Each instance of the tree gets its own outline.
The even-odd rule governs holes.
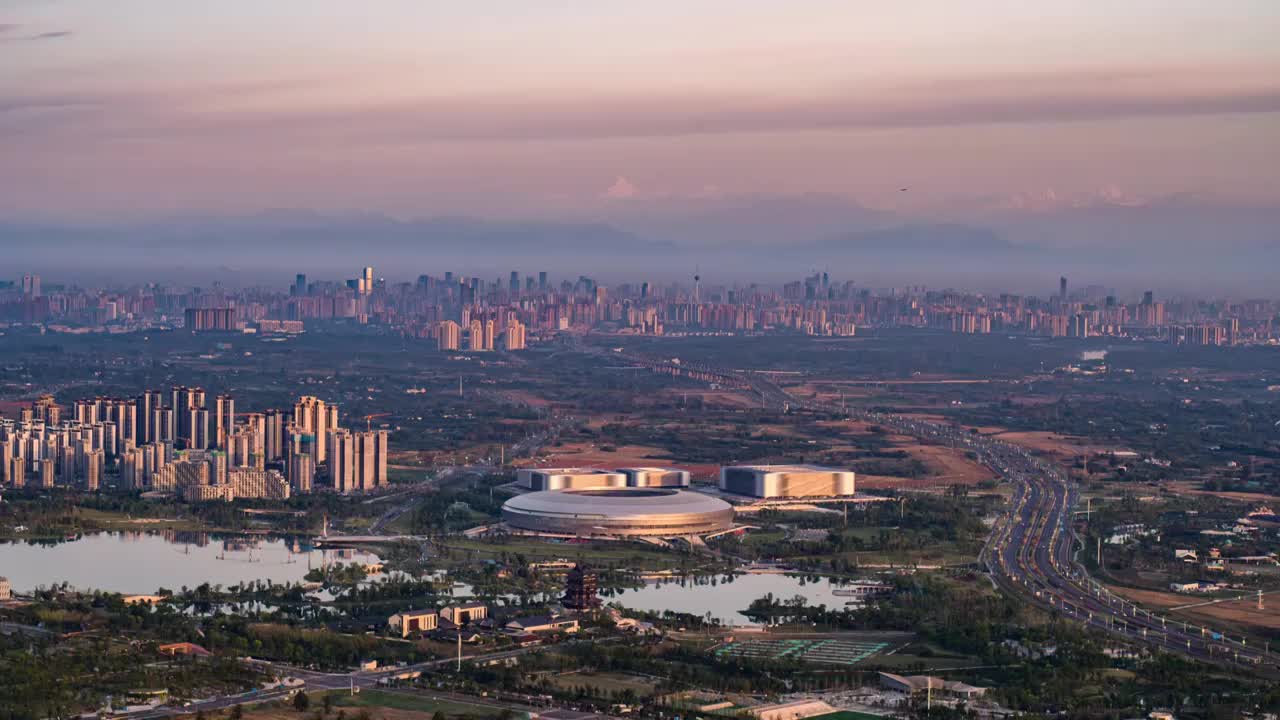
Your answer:
[[[309,708],[310,702],[308,695],[303,691],[299,691],[294,695],[293,702],[293,706],[296,711],[303,712]]]
[[[229,715],[229,720],[243,720],[244,713],[242,705],[236,704],[231,709]]]
[[[323,697],[322,703],[325,716],[331,712],[333,703],[333,697],[331,693],[326,693]]]
[[[432,716],[431,720],[446,720],[446,717],[442,711],[437,710]]]

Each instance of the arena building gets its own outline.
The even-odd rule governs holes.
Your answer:
[[[726,493],[765,499],[783,498],[830,497],[851,496],[855,495],[855,473],[817,466],[805,465],[760,465],[756,466],[727,466],[720,469],[719,489]]]
[[[592,468],[525,468],[517,471],[517,484],[521,487],[536,491],[589,489],[627,487],[627,476],[622,473]]]
[[[690,486],[690,472],[671,468],[647,467],[636,467],[634,468],[619,468],[617,472],[624,474],[626,478],[627,487],[663,487],[686,488]]]
[[[513,497],[502,506],[503,519],[509,528],[526,531],[577,536],[628,536],[673,537],[705,534],[732,529],[735,510],[727,502],[703,494],[664,488],[602,488],[598,489],[534,492]]]

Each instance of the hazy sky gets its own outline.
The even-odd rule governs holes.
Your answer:
[[[142,216],[190,211],[237,212],[272,207],[381,210],[399,214],[467,213],[509,217],[582,213],[612,202],[749,194],[831,193],[881,208],[945,210],[980,205],[1033,207],[1098,199],[1123,205],[1186,192],[1219,204],[1280,205],[1280,1],[1128,0],[1119,3],[1066,0],[829,0],[477,0],[451,3],[426,0],[2,0],[0,4],[0,212],[10,217]]]

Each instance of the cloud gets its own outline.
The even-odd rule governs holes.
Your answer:
[[[622,176],[618,176],[613,183],[602,193],[602,197],[610,199],[625,199],[635,197],[638,191],[634,184]]]
[[[1001,75],[944,83],[858,89],[813,96],[778,96],[765,93],[706,95],[638,91],[610,94],[473,95],[454,94],[397,101],[379,101],[310,93],[315,88],[330,89],[358,82],[358,78],[276,78],[163,88],[73,91],[37,77],[0,85],[0,151],[5,150],[4,136],[22,137],[20,151],[60,153],[71,147],[90,149],[120,142],[143,142],[204,149],[218,154],[255,152],[259,148],[343,147],[378,151],[468,143],[580,142],[887,129],[956,128],[989,125],[1031,125],[1141,118],[1280,113],[1280,78],[1242,70],[1234,75],[1207,71],[1170,75],[1153,71],[1090,75],[1077,73]],[[623,177],[600,196],[637,192]],[[331,98],[303,103],[289,99],[310,96]]]
[[[66,38],[74,33],[70,30],[64,30],[48,31],[31,34],[16,34],[24,26],[14,23],[0,23],[0,43],[10,43],[33,42]]]

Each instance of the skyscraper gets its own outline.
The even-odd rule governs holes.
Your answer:
[[[187,443],[187,449],[205,450],[209,448],[212,441],[210,434],[210,415],[208,410],[203,407],[189,409],[189,417],[190,433]]]
[[[294,491],[300,493],[310,493],[313,487],[315,468],[314,460],[309,452],[297,452],[290,455],[287,466],[288,479]]]
[[[84,482],[84,486],[87,491],[93,492],[98,490],[100,486],[103,466],[103,452],[100,450],[94,450],[87,454],[85,463]]]
[[[437,333],[438,349],[442,351],[457,351],[460,347],[460,342],[461,330],[459,325],[451,320],[445,320],[439,324]]]
[[[1068,281],[1066,277],[1062,276],[1059,283],[1059,299],[1064,302],[1065,302],[1067,298],[1067,291]]]
[[[374,272],[372,266],[366,266],[363,270],[363,293],[367,295],[372,293],[374,282]]]
[[[355,463],[354,456],[355,446],[354,439],[350,431],[343,429],[334,429],[328,433],[327,441],[331,451],[331,456],[328,465],[331,488],[340,493],[346,493],[354,491],[354,471]]]
[[[388,447],[386,430],[363,431],[354,433],[343,428],[329,432],[329,442],[332,447],[332,460],[330,464],[331,483],[334,490],[344,493],[370,491],[387,485],[387,457]]]
[[[234,398],[228,395],[218,395],[215,400],[215,408],[213,421],[214,425],[214,447],[221,450],[226,450],[227,436],[235,425],[235,405]]]
[[[327,461],[326,441],[329,431],[337,428],[337,407],[332,405],[328,406],[322,401],[313,396],[303,396],[295,405],[293,417],[294,425],[304,433],[314,435],[315,460],[318,465]]]
[[[284,446],[285,429],[287,422],[285,413],[273,409],[267,411],[263,417],[263,450],[266,462],[275,462],[282,459],[285,451]]]
[[[295,278],[295,282],[292,289],[292,295],[297,296],[305,296],[307,293],[307,284],[306,275],[302,273],[298,273]]]
[[[478,319],[474,319],[470,322],[468,336],[468,350],[473,351],[483,351],[487,349],[485,346],[485,327],[483,322]]]
[[[544,291],[547,289],[547,285],[548,275],[546,271],[540,271],[538,278],[538,287],[540,291]]]
[[[522,350],[526,348],[526,327],[516,319],[509,322],[503,335],[504,343],[504,349],[508,351]]]

